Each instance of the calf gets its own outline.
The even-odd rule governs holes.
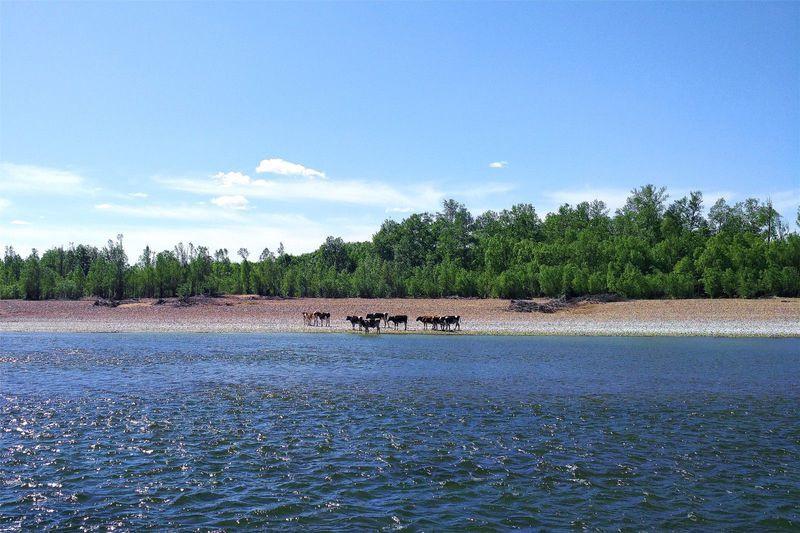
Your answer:
[[[303,320],[305,325],[307,326],[311,326],[313,321],[315,321],[315,314],[311,312],[302,312]]]
[[[394,324],[394,328],[397,329],[400,322],[404,324],[404,330],[407,330],[408,315],[396,315],[388,317],[388,322],[392,322]]]

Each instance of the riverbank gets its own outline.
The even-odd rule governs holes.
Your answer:
[[[382,311],[409,315],[409,332],[423,332],[422,325],[413,319],[420,315],[461,315],[462,334],[673,336],[743,336],[800,337],[800,298],[776,298],[753,300],[646,300],[582,305],[552,314],[510,312],[508,300],[492,299],[323,299],[314,298],[271,299],[254,296],[227,296],[218,298],[193,298],[190,305],[183,305],[174,299],[125,301],[116,307],[95,306],[93,300],[67,301],[40,301],[0,300],[0,332],[350,332],[351,327],[344,317]],[[304,326],[301,312],[318,310],[331,312],[331,327]]]

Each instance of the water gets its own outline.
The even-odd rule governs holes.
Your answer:
[[[318,335],[0,334],[0,528],[189,527],[193,528],[348,529],[578,528],[723,529],[751,526],[761,530],[800,528],[800,339],[552,338]]]

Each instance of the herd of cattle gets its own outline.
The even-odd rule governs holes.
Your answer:
[[[408,315],[389,315],[389,313],[369,313],[365,316],[348,316],[344,319],[350,323],[353,330],[357,327],[361,331],[368,333],[371,329],[380,334],[381,324],[386,328],[391,324],[396,331],[402,323],[404,330],[408,330]],[[426,331],[430,325],[432,330],[445,331],[460,331],[460,316],[456,315],[446,316],[418,316],[416,321],[421,323]],[[325,326],[330,327],[330,312],[315,311],[317,312],[302,312],[304,324],[308,326]]]

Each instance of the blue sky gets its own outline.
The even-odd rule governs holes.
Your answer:
[[[132,257],[147,243],[161,250],[181,241],[235,250],[247,246],[254,255],[283,241],[288,251],[310,251],[331,233],[352,240],[369,238],[385,218],[401,218],[411,211],[436,210],[443,198],[454,197],[476,213],[531,201],[542,215],[563,203],[598,198],[617,208],[631,188],[649,182],[667,186],[674,198],[693,188],[703,190],[708,205],[721,195],[734,202],[748,196],[769,197],[792,222],[800,197],[800,4],[796,3],[187,3],[4,3],[0,3],[0,245],[12,244],[21,251],[72,242],[101,243],[121,232]]]

